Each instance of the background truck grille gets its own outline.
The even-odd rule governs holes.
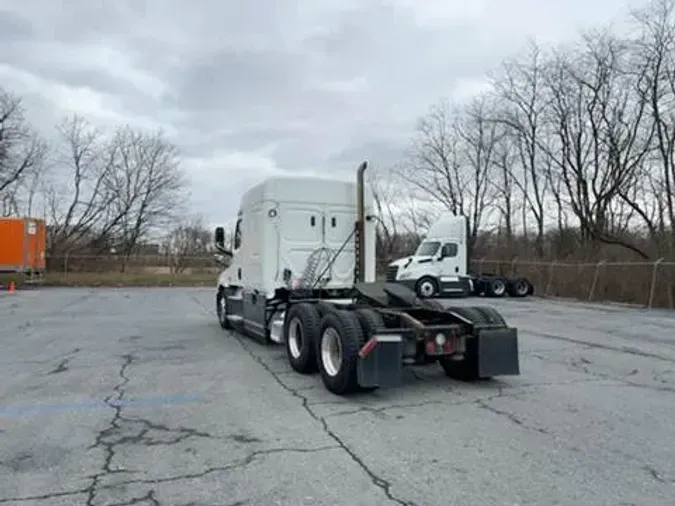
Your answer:
[[[386,281],[388,282],[392,282],[396,281],[397,274],[398,270],[398,266],[388,266],[386,270]]]

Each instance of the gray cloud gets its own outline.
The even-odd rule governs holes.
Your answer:
[[[443,95],[463,99],[485,86],[484,74],[520,47],[529,36],[552,44],[573,38],[577,31],[623,16],[627,5],[609,0],[586,2],[579,0],[477,0],[471,3],[406,0],[335,1],[265,0],[219,2],[214,0],[121,0],[106,3],[77,0],[66,2],[0,0],[0,79],[3,85],[24,96],[33,122],[49,136],[52,125],[67,113],[85,114],[93,123],[108,126],[126,122],[145,128],[163,128],[182,149],[192,185],[193,208],[211,222],[226,220],[235,215],[239,193],[258,179],[279,170],[348,174],[364,158],[381,167],[393,165],[413,130],[416,118]]]

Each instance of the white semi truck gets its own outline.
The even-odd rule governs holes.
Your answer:
[[[269,179],[252,188],[243,196],[231,248],[224,244],[224,228],[216,227],[215,242],[219,253],[230,258],[230,265],[218,275],[215,298],[217,315],[222,328],[239,332],[265,344],[283,343],[289,363],[295,371],[305,374],[319,371],[327,389],[338,395],[398,384],[404,364],[439,363],[449,376],[467,379],[519,374],[518,330],[508,327],[499,313],[490,307],[444,307],[437,301],[420,299],[413,291],[398,283],[375,282],[375,221],[372,216],[372,196],[365,190],[364,173],[368,165],[364,162],[359,168],[356,183],[305,177],[277,177]]]
[[[499,276],[491,274],[471,275],[468,241],[468,223],[465,216],[445,215],[432,224],[414,254],[391,262],[387,267],[386,278],[388,282],[397,282],[407,286],[416,292],[419,297],[427,298],[434,297],[466,297],[470,295],[481,295],[489,297],[502,297],[507,294],[513,297],[525,297],[533,293],[533,285],[527,278],[520,276]]]

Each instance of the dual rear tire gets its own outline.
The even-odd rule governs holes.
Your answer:
[[[302,374],[308,374],[319,371],[326,389],[338,395],[342,395],[362,390],[359,386],[357,368],[359,350],[368,339],[384,326],[381,316],[375,311],[368,309],[361,309],[353,311],[341,310],[325,304],[298,303],[289,309],[285,323],[285,344],[288,360],[294,370]]]

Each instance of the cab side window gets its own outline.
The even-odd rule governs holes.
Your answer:
[[[241,234],[241,230],[242,218],[239,218],[236,224],[233,243],[233,249],[236,250],[240,248],[242,240]]]
[[[442,249],[441,254],[443,258],[452,258],[457,256],[458,252],[458,245],[454,243],[447,243],[443,245]]]

